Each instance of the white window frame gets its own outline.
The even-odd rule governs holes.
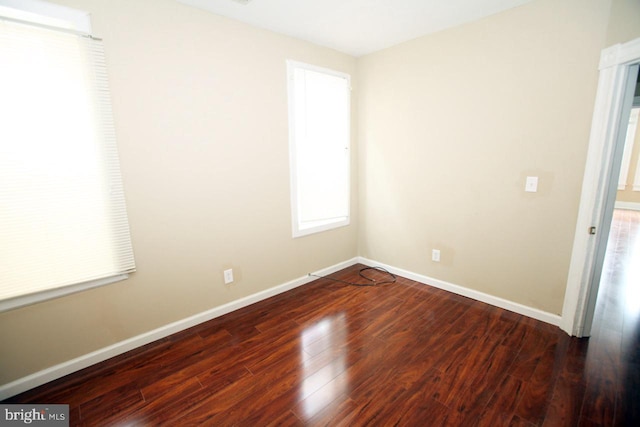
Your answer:
[[[79,10],[64,6],[39,0],[0,0],[0,6],[5,7],[33,15],[23,19],[40,24],[72,30],[80,33],[90,35],[92,30],[90,16],[88,12]]]
[[[54,28],[79,34],[90,36],[92,30],[90,16],[88,12],[40,0],[0,0],[0,18],[4,19],[28,22],[40,26]],[[40,291],[36,293],[0,300],[0,313],[22,307],[87,290],[124,280],[128,278],[129,274],[124,273],[70,285],[63,287]],[[9,12],[5,16],[4,12]],[[6,10],[11,8],[13,11]]]
[[[350,153],[350,116],[351,112],[350,99],[351,84],[349,74],[288,59],[287,64],[288,88],[289,123],[290,180],[292,224],[292,234],[295,238],[350,225],[350,164],[351,160]],[[294,74],[297,69],[308,70],[340,78],[345,80],[347,91],[345,99],[347,112],[346,123],[346,133],[344,143],[345,155],[347,156],[345,177],[346,207],[345,215],[316,222],[311,225],[303,225],[301,219],[299,178],[297,172],[299,167],[298,150],[298,137],[296,133],[296,103]],[[330,166],[327,166],[327,172],[330,173]]]

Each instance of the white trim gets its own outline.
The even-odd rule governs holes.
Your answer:
[[[404,277],[426,285],[434,287],[459,295],[463,296],[535,319],[555,326],[559,326],[561,320],[560,316],[508,300],[455,284],[405,270],[361,257],[358,257],[359,263],[369,266],[374,266],[381,267],[396,275]]]
[[[161,327],[62,363],[40,371],[0,386],[0,401],[59,378],[139,347],[239,309],[306,284],[311,282],[317,278],[307,275],[285,283],[211,309]],[[342,262],[315,272],[318,275],[328,275],[358,263],[357,257],[352,259]]]
[[[621,119],[625,85],[629,67],[640,59],[640,38],[627,43],[615,45],[602,51],[600,65],[600,72],[584,176],[573,247],[562,314],[561,328],[567,333],[580,337],[589,333],[588,306],[595,295],[591,295],[593,279],[597,276],[598,264],[595,259],[602,248],[601,237],[606,227],[605,218],[608,189],[611,180],[617,180],[617,176],[612,177],[618,130]],[[588,232],[589,228],[595,226],[600,231],[595,237]]]
[[[296,238],[301,237],[308,235],[330,230],[350,225],[350,216],[348,215],[345,217],[341,217],[333,219],[327,220],[318,225],[311,226],[307,228],[302,228],[298,227],[298,222],[293,217],[292,220],[293,224],[292,237]]]
[[[310,274],[223,305],[161,327],[51,367],[0,386],[0,401],[121,354],[239,309],[288,291],[316,280]],[[356,257],[351,259],[314,272],[311,274],[322,276],[331,274],[356,264],[382,267],[396,275],[430,286],[514,312],[558,327],[561,321],[560,316],[461,286],[374,261],[363,257]]]
[[[638,107],[633,107],[630,115],[625,138],[624,149],[617,190],[623,190],[626,188],[628,177],[628,173],[630,165],[635,139],[638,121],[638,117],[640,110]]]
[[[5,300],[0,300],[0,313],[22,307],[57,298],[87,290],[103,286],[120,281],[128,279],[129,274],[119,274],[119,275],[108,277],[68,286],[61,288],[47,290],[33,294],[21,296]]]
[[[640,191],[640,156],[638,156],[635,172],[635,174],[632,186],[632,191]]]
[[[88,12],[40,0],[0,0],[0,6],[6,7],[62,21],[71,25],[73,30],[86,34],[91,34],[91,26],[90,15]]]
[[[289,71],[295,68],[302,68],[307,70],[314,71],[319,73],[326,74],[345,79],[349,84],[349,88],[351,88],[350,84],[351,78],[349,74],[344,72],[338,71],[323,67],[294,60],[285,60]],[[287,76],[291,77],[290,72]]]
[[[616,201],[615,206],[616,209],[623,209],[640,211],[640,203],[632,202]]]
[[[640,38],[638,38],[623,44],[618,44],[603,50],[601,56],[599,67],[600,70],[624,64],[629,64],[637,61],[640,56]]]

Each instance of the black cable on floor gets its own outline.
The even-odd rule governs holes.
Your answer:
[[[326,276],[322,276],[309,273],[309,276],[325,279],[346,284],[354,286],[375,286],[394,283],[396,282],[397,278],[394,274],[385,269],[381,267],[365,267],[359,270],[359,276],[368,281],[370,283],[355,283],[333,278]],[[364,275],[363,272],[368,270],[374,270],[382,272],[390,276],[388,280],[377,281],[376,279],[373,279]]]

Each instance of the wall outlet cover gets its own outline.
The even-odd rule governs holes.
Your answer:
[[[229,284],[233,282],[234,278],[233,277],[233,270],[231,269],[226,269],[228,270],[224,270],[224,282],[225,284]]]

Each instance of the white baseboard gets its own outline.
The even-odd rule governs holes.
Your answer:
[[[114,344],[68,361],[40,371],[0,386],[0,401],[8,398],[108,359],[147,344],[215,318],[306,284],[317,279],[307,275],[257,293],[169,324],[145,333]],[[354,258],[313,273],[319,275],[328,275],[358,263],[358,258]]]
[[[560,316],[494,296],[458,285],[450,283],[401,269],[361,257],[358,258],[359,263],[369,266],[376,266],[384,268],[393,274],[407,278],[423,284],[431,286],[466,297],[492,305],[501,308],[557,326],[559,326],[561,320]]]
[[[640,211],[640,203],[630,202],[616,201],[615,204],[615,208],[618,209],[624,209]]]
[[[0,386],[0,401],[113,357],[207,321],[306,284],[317,279],[307,275],[243,298],[172,323],[68,361],[43,370]],[[357,257],[312,273],[319,275],[328,275],[358,263],[370,266],[379,266],[395,274],[415,281],[492,305],[557,326],[560,324],[560,316],[457,285],[401,269],[361,257]]]

